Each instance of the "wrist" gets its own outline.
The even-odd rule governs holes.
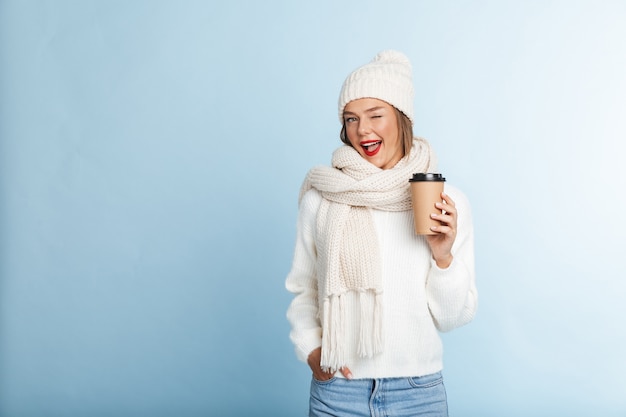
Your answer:
[[[433,258],[437,266],[442,269],[445,269],[449,267],[453,260],[453,255],[450,253],[446,255],[441,257],[435,258],[434,256]]]

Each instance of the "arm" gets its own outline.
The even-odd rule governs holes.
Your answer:
[[[439,234],[428,238],[433,255],[426,289],[430,311],[436,326],[440,331],[448,331],[466,324],[472,320],[475,314],[477,306],[477,291],[475,285],[473,229],[471,212],[469,203],[464,195],[454,188],[450,188],[449,192],[453,197],[446,196],[443,208],[447,214],[435,217],[443,223],[438,229]]]
[[[290,339],[294,343],[296,354],[299,360],[306,362],[311,352],[321,346],[321,338],[322,332],[318,314],[318,299],[316,265],[315,231],[317,210],[321,201],[321,196],[315,191],[309,191],[303,196],[300,206],[297,225],[297,233],[293,260],[291,270],[286,279],[286,289],[295,295],[287,311],[287,318],[291,326]]]

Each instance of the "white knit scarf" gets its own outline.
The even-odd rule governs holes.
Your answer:
[[[389,211],[405,211],[411,209],[411,199],[408,180],[417,172],[433,172],[436,167],[436,158],[429,144],[424,138],[415,137],[411,152],[390,169],[383,170],[366,161],[355,149],[347,145],[339,148],[333,153],[332,167],[324,166],[315,167],[309,171],[300,191],[300,199],[311,188],[317,189],[323,197],[317,216],[318,285],[320,309],[320,318],[322,322],[322,350],[321,367],[327,371],[335,371],[346,365],[345,356],[344,328],[345,324],[344,294],[351,291],[359,293],[360,315],[358,352],[359,357],[370,357],[382,351],[383,342],[382,325],[382,283],[380,257],[377,238],[370,209]]]

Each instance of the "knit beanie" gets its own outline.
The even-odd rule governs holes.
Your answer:
[[[414,91],[412,81],[412,68],[409,60],[403,53],[392,50],[386,50],[377,54],[371,62],[356,69],[345,79],[339,98],[339,119],[343,124],[343,114],[345,106],[351,101],[362,98],[373,98],[382,100],[398,109],[413,122],[414,114],[413,107]]]

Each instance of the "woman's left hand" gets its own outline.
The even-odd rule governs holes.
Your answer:
[[[434,260],[440,268],[446,268],[451,264],[453,257],[451,250],[457,234],[457,212],[454,201],[446,194],[442,192],[441,196],[444,203],[435,203],[437,209],[443,210],[443,213],[433,214],[431,217],[441,223],[441,226],[432,227],[431,230],[437,234],[429,235],[426,237]]]

